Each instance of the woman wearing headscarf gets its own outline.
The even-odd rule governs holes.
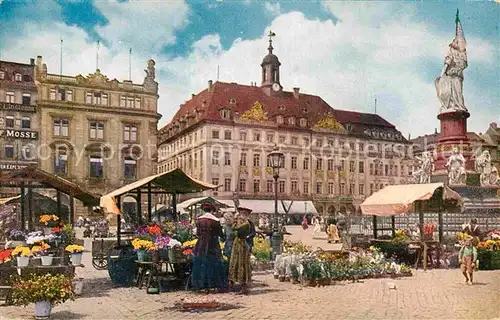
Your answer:
[[[196,231],[198,239],[193,251],[192,269],[190,287],[194,290],[206,290],[207,292],[211,289],[222,291],[227,290],[227,274],[223,264],[223,260],[219,240],[224,237],[222,227],[218,218],[213,215],[216,210],[212,203],[206,202],[201,206],[205,213],[196,219]]]
[[[251,226],[244,210],[237,213],[235,221],[233,225],[234,235],[234,239],[229,266],[229,280],[232,284],[237,283],[241,284],[242,293],[247,295],[249,286],[251,279],[251,261],[250,263],[251,250],[247,240],[251,232]]]

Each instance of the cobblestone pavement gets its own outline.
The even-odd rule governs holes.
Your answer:
[[[476,284],[472,286],[465,286],[460,270],[446,270],[414,271],[414,277],[394,280],[388,279],[372,279],[357,283],[342,282],[330,286],[318,288],[308,288],[286,282],[281,283],[274,279],[270,273],[261,272],[254,274],[255,283],[249,296],[243,296],[232,293],[213,295],[218,301],[226,304],[224,310],[197,312],[184,312],[174,306],[183,298],[195,296],[185,291],[149,295],[136,288],[115,288],[111,285],[106,271],[98,271],[92,268],[90,262],[90,253],[85,253],[84,262],[88,267],[79,270],[77,275],[86,278],[83,295],[75,300],[55,307],[51,319],[249,319],[436,319],[487,319],[500,318],[500,271],[481,271],[476,274]],[[34,306],[25,307],[0,307],[0,319],[32,319]],[[293,234],[295,239],[308,236],[307,231],[302,234]],[[396,285],[396,289],[388,289],[391,282]]]

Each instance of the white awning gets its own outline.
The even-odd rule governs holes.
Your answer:
[[[288,209],[291,202],[291,206],[288,214],[318,214],[318,213],[312,201],[298,201],[278,200],[278,214],[285,214],[285,209],[284,211],[283,205]],[[239,203],[240,207],[251,209],[255,213],[259,213],[274,214],[275,210],[275,200],[259,200],[239,199]],[[230,206],[234,206],[233,200],[223,200],[217,199],[217,200]]]

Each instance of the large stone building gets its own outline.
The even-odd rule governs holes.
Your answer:
[[[0,171],[6,171],[15,170],[30,165],[38,163],[39,137],[40,124],[39,121],[39,110],[36,105],[37,101],[37,89],[34,79],[34,74],[35,64],[33,58],[29,64],[18,63],[14,62],[0,61]],[[0,196],[8,194],[16,190],[4,190],[0,191]]]
[[[39,56],[36,61],[36,79],[38,87],[38,102],[40,109],[42,157],[40,165],[43,170],[66,178],[77,183],[84,188],[97,194],[105,194],[123,185],[156,172],[156,143],[157,123],[160,117],[157,111],[158,85],[155,81],[154,60],[149,60],[143,84],[137,84],[127,81],[109,80],[98,68],[94,74],[71,76],[47,73],[47,67]]]
[[[179,167],[195,177],[221,186],[216,192],[206,192],[220,199],[230,199],[237,195],[239,199],[274,199],[272,170],[267,156],[277,144],[285,155],[285,167],[281,169],[278,186],[280,199],[301,200],[313,200],[317,211],[324,214],[344,211],[353,213],[358,211],[359,205],[365,197],[387,185],[408,182],[411,174],[408,157],[408,142],[394,126],[378,115],[333,109],[319,96],[302,93],[297,87],[291,92],[283,90],[280,75],[280,60],[273,53],[272,41],[270,39],[269,52],[262,61],[262,86],[208,81],[208,87],[181,106],[171,121],[159,131],[159,173]]]

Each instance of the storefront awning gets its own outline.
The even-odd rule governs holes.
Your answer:
[[[318,213],[312,201],[297,201],[280,200],[278,203],[278,214],[286,214],[284,207],[289,208],[288,214],[311,214],[316,215]],[[239,203],[240,207],[251,209],[255,213],[274,214],[275,210],[275,200],[265,200],[243,199],[239,199]],[[234,205],[233,200],[217,200],[224,203],[229,206],[233,207]]]
[[[387,216],[412,212],[414,202],[419,201],[430,200],[438,188],[444,188],[443,198],[446,199],[461,201],[461,196],[457,193],[442,183],[431,183],[427,184],[390,185],[375,193],[366,199],[360,206],[363,214],[368,215]]]

